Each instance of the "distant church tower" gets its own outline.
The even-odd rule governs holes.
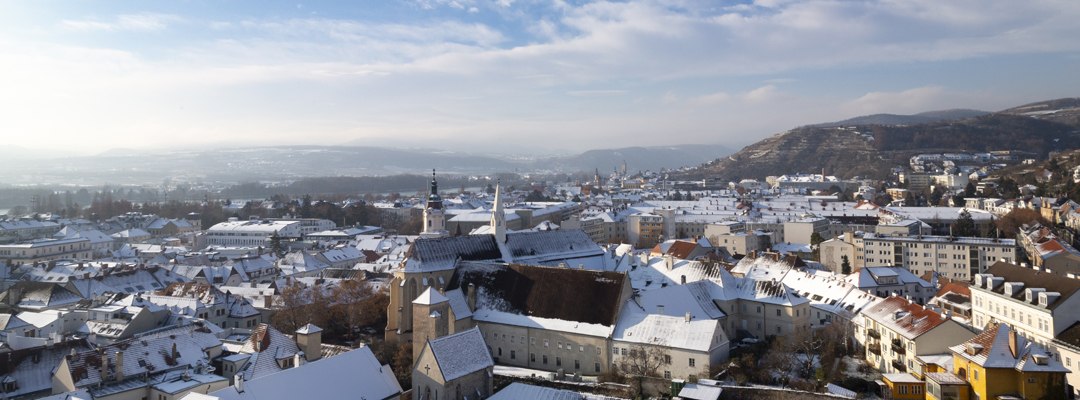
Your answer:
[[[513,258],[509,250],[506,245],[507,238],[506,215],[503,206],[500,191],[501,191],[500,184],[497,183],[493,202],[491,219],[490,224],[491,232],[494,236],[504,262],[510,263]]]
[[[445,227],[445,215],[443,207],[443,202],[438,193],[438,186],[435,175],[435,171],[433,168],[432,179],[430,185],[430,194],[427,200],[426,206],[423,212],[424,228],[420,236],[427,238],[441,237],[448,236],[448,232]]]

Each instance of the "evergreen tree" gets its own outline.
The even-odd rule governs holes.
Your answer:
[[[955,236],[977,236],[978,234],[973,218],[966,208],[961,211],[958,219],[953,225],[952,234]]]
[[[851,272],[851,267],[850,263],[849,258],[847,255],[843,255],[842,258],[841,269],[841,273],[844,275],[849,275]]]
[[[820,261],[820,245],[825,239],[817,232],[813,232],[810,238],[810,243],[812,252],[812,256],[813,260]]]
[[[275,256],[279,258],[285,256],[285,249],[283,244],[281,238],[276,231],[272,235],[270,239],[270,250]]]

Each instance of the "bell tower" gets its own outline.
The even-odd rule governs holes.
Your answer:
[[[420,236],[426,238],[443,237],[448,236],[448,232],[445,227],[445,217],[442,198],[438,195],[438,184],[436,178],[435,171],[433,168],[432,173],[432,178],[430,184],[430,191],[423,214],[424,224],[424,228]]]

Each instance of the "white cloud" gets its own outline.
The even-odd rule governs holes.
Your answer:
[[[70,20],[62,20],[59,25],[66,30],[79,31],[115,31],[148,32],[160,31],[165,29],[172,23],[184,20],[177,15],[152,13],[140,13],[138,14],[124,14],[116,16],[112,21],[103,21],[92,19]]]
[[[0,65],[7,66],[0,80],[0,104],[15,116],[0,122],[0,132],[56,133],[70,131],[74,141],[87,129],[130,141],[197,132],[258,138],[328,138],[351,134],[402,134],[457,138],[464,145],[491,140],[509,132],[534,133],[588,146],[603,145],[638,132],[643,140],[668,141],[674,131],[679,142],[728,140],[747,143],[755,137],[797,125],[877,112],[917,112],[946,107],[966,107],[1003,90],[980,93],[958,92],[928,78],[908,85],[914,89],[893,91],[892,77],[882,76],[884,85],[864,87],[859,95],[798,92],[789,82],[813,86],[805,71],[826,75],[838,69],[868,71],[875,66],[1080,51],[1080,2],[1037,0],[1027,2],[1001,1],[772,1],[713,10],[711,3],[599,2],[584,4],[458,0],[417,1],[417,8],[447,8],[421,21],[378,22],[329,18],[267,18],[202,20],[166,14],[135,13],[106,18],[69,19],[51,23],[67,35],[98,31],[132,34],[200,29],[198,36],[178,33],[168,45],[64,41],[61,35],[24,39],[0,34]],[[479,15],[460,14],[454,8],[481,11]]]

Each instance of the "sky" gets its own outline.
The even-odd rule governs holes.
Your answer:
[[[461,151],[542,154],[628,146],[709,143],[737,148],[797,126],[875,113],[910,113],[955,108],[995,111],[1035,101],[1080,95],[1080,0],[670,1],[389,0],[324,2],[240,1],[0,1],[0,141],[24,153],[91,154],[112,149],[152,149],[303,144],[420,147]]]

